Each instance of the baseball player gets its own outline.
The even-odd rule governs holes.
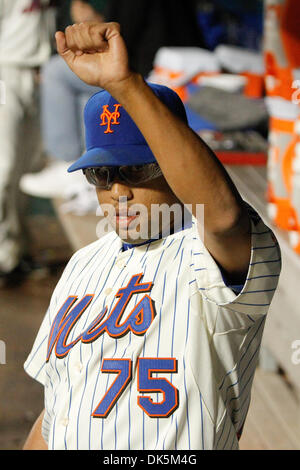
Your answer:
[[[82,170],[89,182],[95,185],[100,205],[115,209],[107,215],[115,229],[73,255],[56,287],[32,350],[25,364],[27,373],[44,385],[45,408],[36,422],[25,444],[24,449],[81,449],[164,450],[237,449],[249,406],[252,381],[257,363],[266,315],[278,282],[281,265],[280,251],[275,237],[253,209],[243,201],[216,156],[187,125],[184,108],[177,95],[166,87],[146,83],[141,76],[130,70],[126,48],[117,23],[85,23],[69,27],[56,35],[58,51],[73,71],[85,82],[105,89],[88,100],[85,113],[87,151],[68,171]],[[147,232],[154,205],[188,205],[193,216],[184,219],[182,226],[175,226],[175,217],[171,217],[169,225],[160,219],[157,233]],[[197,210],[199,204],[205,205],[203,228]],[[148,210],[130,212],[137,203]]]
[[[32,264],[28,258],[28,241],[23,217],[24,205],[18,186],[22,174],[32,168],[37,161],[40,154],[37,81],[37,71],[49,58],[51,54],[51,37],[54,31],[55,17],[54,0],[0,0],[0,285],[4,287],[25,277]]]

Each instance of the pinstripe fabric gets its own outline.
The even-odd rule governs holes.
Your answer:
[[[241,293],[237,295],[224,284],[221,272],[199,238],[196,225],[161,240],[123,251],[120,240],[113,232],[76,253],[69,262],[54,292],[48,309],[32,349],[24,366],[27,373],[45,386],[45,415],[42,431],[50,449],[238,449],[237,433],[243,428],[250,402],[251,387],[257,362],[266,315],[277,285],[281,266],[279,247],[274,236],[250,207],[252,220],[252,250],[247,280]],[[151,322],[143,333],[137,334],[134,329],[115,336],[107,330],[90,342],[82,342],[82,336],[106,306],[104,321],[116,310],[120,297],[115,297],[120,288],[125,288],[133,277],[141,274],[140,283],[153,283],[147,295],[151,298],[154,311]],[[163,402],[162,393],[155,388],[141,392],[139,358],[159,358],[162,364],[169,359],[176,359],[177,371],[153,371],[150,378],[168,380],[169,388],[178,389],[179,403],[167,417],[151,416],[138,402],[138,397],[150,397],[154,404]],[[54,345],[48,363],[46,361],[49,332],[56,316],[68,297],[75,295],[79,303],[87,295],[93,295],[92,301],[71,328],[64,345],[79,339],[63,358],[57,358]],[[93,417],[92,413],[108,392],[109,397],[117,374],[101,371],[102,364],[106,359],[122,360],[132,364],[132,375],[122,393],[117,398],[106,417]],[[119,324],[123,322],[145,297],[145,291],[131,295]],[[136,322],[144,321],[146,313],[142,310]],[[171,403],[171,393],[166,391],[166,404]]]

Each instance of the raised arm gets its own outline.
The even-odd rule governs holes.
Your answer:
[[[195,132],[171,113],[167,108],[154,94],[141,76],[130,70],[126,46],[122,38],[119,25],[115,23],[100,24],[92,23],[81,23],[67,28],[65,33],[59,32],[56,36],[58,51],[73,71],[86,83],[106,89],[125,108],[141,131],[157,160],[170,187],[183,204],[193,204],[193,215],[196,215],[196,204],[204,204],[205,210],[204,241],[207,248],[215,259],[228,274],[233,282],[241,282],[245,276],[248,268],[250,256],[250,223],[247,211],[236,189],[224,168],[213,153]]]

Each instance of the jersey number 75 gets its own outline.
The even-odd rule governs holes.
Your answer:
[[[139,392],[148,394],[153,393],[160,393],[164,396],[160,402],[153,402],[152,398],[145,395],[141,395],[137,397],[137,404],[150,418],[163,418],[168,417],[177,409],[179,402],[179,393],[177,388],[165,378],[153,378],[153,373],[177,373],[177,361],[173,358],[139,358],[137,364],[137,388]],[[107,391],[105,395],[92,413],[92,417],[106,418],[129,383],[132,379],[132,359],[104,359],[102,365],[101,372],[118,374],[116,378]]]

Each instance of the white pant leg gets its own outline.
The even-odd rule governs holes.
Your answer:
[[[0,67],[0,78],[4,84],[6,93],[6,103],[0,105],[0,271],[10,272],[18,263],[24,249],[24,232],[21,221],[23,215],[20,206],[22,196],[19,190],[19,180],[22,174],[27,170],[30,159],[33,155],[33,150],[39,144],[37,122],[37,115],[36,89],[33,70],[10,67]]]

